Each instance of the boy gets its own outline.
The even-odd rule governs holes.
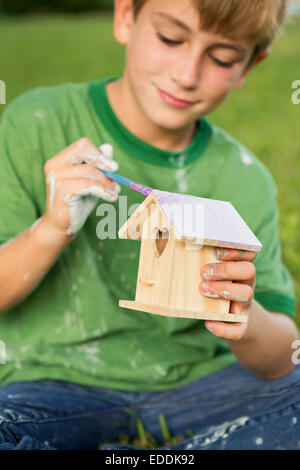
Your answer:
[[[279,445],[295,446],[299,402],[292,392],[299,383],[299,370],[294,368],[291,345],[298,335],[293,319],[294,299],[292,280],[281,259],[274,181],[267,170],[251,152],[218,128],[210,124],[204,116],[221,105],[231,91],[241,86],[250,70],[269,54],[269,46],[284,20],[286,5],[284,0],[235,1],[181,0],[115,0],[115,38],[126,47],[125,75],[80,85],[69,84],[25,93],[7,108],[1,123],[0,146],[0,172],[1,202],[0,223],[1,337],[7,346],[7,363],[1,367],[1,449],[93,449],[101,442],[116,441],[122,432],[134,436],[136,415],[140,416],[147,430],[162,443],[158,415],[163,414],[172,433],[186,435],[188,428],[197,434],[193,441],[182,444],[182,448],[250,448],[258,445],[276,447],[280,426],[286,431],[293,422],[294,428]],[[94,210],[99,197],[107,201],[105,209],[119,211],[118,198],[121,188],[103,176],[101,169],[110,169],[141,183],[167,191],[231,201],[263,244],[263,249],[255,258],[252,253],[233,250],[216,251],[220,264],[202,267],[199,294],[231,299],[230,312],[249,315],[248,325],[171,318],[118,308],[118,298],[134,298],[139,244],[110,237],[99,240],[96,231],[99,215],[104,215],[103,204]],[[142,203],[143,196],[122,187],[128,206]],[[264,419],[264,429],[259,428],[261,415]],[[242,440],[242,424],[248,439]]]

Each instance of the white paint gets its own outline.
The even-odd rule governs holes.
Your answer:
[[[81,354],[85,354],[86,356],[87,361],[101,365],[105,365],[105,362],[100,359],[99,355],[101,351],[99,347],[86,345],[81,345],[77,347],[77,349],[80,353]]]
[[[176,156],[171,155],[171,156],[168,157],[168,161],[173,164],[179,167],[184,167],[185,162],[187,155],[183,154],[182,155]]]
[[[75,314],[72,312],[66,312],[64,318],[65,322],[65,326],[68,327],[70,327],[71,326],[73,322],[73,318]]]
[[[253,160],[250,155],[246,153],[246,152],[242,150],[241,153],[241,159],[243,163],[247,166],[253,164]]]
[[[95,181],[99,181],[99,179],[94,176],[95,175],[89,174],[85,176],[86,179],[90,179]],[[78,168],[74,168],[76,169],[74,171],[78,170]]]
[[[2,80],[0,80],[0,104],[6,104],[6,83]]]
[[[76,312],[81,313],[81,303],[79,298],[77,297],[75,297],[75,306]]]
[[[187,182],[185,178],[185,173],[186,175],[185,169],[178,169],[175,174],[178,186],[180,192],[184,193],[188,192],[188,186]]]
[[[259,438],[256,438],[255,443],[257,445],[262,445],[263,443],[263,439],[261,437],[257,437]]]
[[[188,251],[198,251],[202,249],[204,245],[199,243],[197,243],[185,242],[185,250]]]
[[[229,297],[230,293],[229,295],[229,291],[225,290],[223,290],[222,293],[223,296],[228,297]]]
[[[101,198],[109,202],[115,202],[118,198],[117,192],[98,186],[93,186],[81,189],[75,192],[75,196],[68,194],[64,199],[67,203],[69,207],[70,219],[70,224],[67,230],[67,235],[72,235],[77,233],[81,229],[89,215],[95,208],[99,198]]]
[[[294,426],[297,422],[297,417],[293,417],[292,419],[292,423]]]
[[[206,239],[212,241],[219,247],[223,247],[229,244],[237,248],[241,249],[261,251],[262,245],[230,202],[204,198],[178,193],[173,193],[157,190],[153,190],[154,195],[157,197],[162,211],[170,225],[174,224],[175,237],[178,239],[186,239],[195,238],[201,241]]]
[[[41,119],[43,118],[45,113],[41,111],[36,111],[35,113],[35,117],[39,118],[37,119]]]
[[[161,367],[160,365],[156,365],[155,368],[155,369],[159,374],[161,376],[165,376],[167,374],[166,370]]]
[[[52,212],[53,208],[53,204],[56,188],[57,186],[54,171],[50,171],[48,175],[47,182],[48,183],[50,184],[50,198],[49,202],[50,208],[50,212]]]
[[[112,145],[110,144],[104,144],[99,147],[103,154],[107,156],[109,158],[113,159],[114,150]]]
[[[121,188],[119,184],[115,182],[115,190],[111,190],[107,188],[99,186],[93,186],[76,191],[73,197],[69,194],[64,199],[69,206],[70,218],[70,224],[67,230],[67,235],[71,235],[75,234],[81,229],[89,215],[94,210],[99,198],[101,198],[109,202],[114,202],[118,199],[118,195],[121,191]],[[72,158],[71,163],[73,165],[84,163],[93,164],[96,168],[108,170],[113,172],[117,171],[119,167],[118,163],[112,160],[113,156],[113,147],[109,144],[104,144],[99,147],[99,151],[91,146],[86,144],[86,142],[81,142],[80,145],[85,148],[86,153],[79,153]],[[88,179],[97,180],[96,176],[89,174],[85,177]],[[51,189],[54,184],[50,178]],[[55,193],[55,185],[53,191]]]
[[[31,227],[30,230],[31,233],[34,231],[39,224],[42,218],[41,216],[40,218],[35,221]]]
[[[7,358],[7,356],[6,345],[4,341],[0,340],[0,365],[5,364],[6,364]]]
[[[249,418],[245,416],[238,418],[231,422],[225,422],[221,424],[216,426],[212,426],[204,433],[198,433],[195,437],[191,439],[187,445],[186,449],[193,447],[202,440],[204,439],[203,446],[209,445],[215,442],[220,439],[225,439],[238,428],[244,426],[248,422]]]

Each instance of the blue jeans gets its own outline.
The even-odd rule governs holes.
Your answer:
[[[235,449],[298,449],[300,444],[300,365],[296,367],[292,373],[282,378],[270,381],[264,381],[245,369],[238,363],[211,375],[174,389],[161,392],[132,392],[75,384],[62,381],[44,380],[28,382],[14,382],[0,388],[0,450],[9,449],[61,449],[96,450],[100,444],[106,443],[104,449],[134,449],[134,446],[113,444],[118,441],[121,434],[127,434],[131,439],[137,436],[136,425],[136,417],[140,418],[145,428],[159,443],[159,449]],[[162,445],[164,441],[158,417],[160,413],[164,415],[168,428],[173,436],[182,435],[187,438],[182,443],[167,447]],[[189,430],[193,432],[193,437],[189,437]]]

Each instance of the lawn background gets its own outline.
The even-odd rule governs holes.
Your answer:
[[[286,27],[283,36],[273,44],[273,54],[255,70],[247,79],[245,87],[233,93],[220,109],[209,115],[210,120],[223,128],[253,151],[273,174],[278,188],[278,204],[280,212],[280,237],[282,245],[283,258],[294,279],[297,301],[300,296],[300,138],[300,105],[291,104],[292,83],[300,78],[299,62],[300,52],[299,32],[300,28],[300,18],[295,17]],[[107,76],[121,74],[123,69],[125,49],[114,41],[112,30],[112,15],[106,12],[101,14],[28,16],[16,18],[0,18],[0,79],[6,81],[7,91],[7,104],[22,92],[34,87],[53,85],[65,82],[82,82]],[[298,300],[296,318],[298,326],[300,326],[300,306]],[[0,104],[0,115],[6,106]]]

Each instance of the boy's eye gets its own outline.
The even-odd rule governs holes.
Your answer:
[[[174,46],[182,44],[182,41],[173,40],[168,38],[164,36],[159,33],[157,34],[159,39],[164,43],[169,45],[170,46]]]
[[[234,64],[234,62],[225,62],[221,61],[218,59],[212,56],[211,57],[212,59],[218,66],[226,68],[231,68]]]

